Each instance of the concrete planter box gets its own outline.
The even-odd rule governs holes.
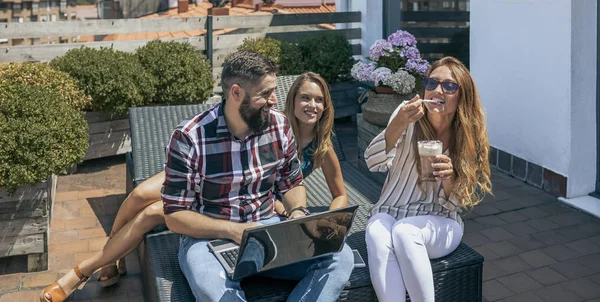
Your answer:
[[[9,196],[5,191],[0,191],[0,235],[0,258],[15,256],[28,255],[28,272],[47,270],[48,266],[48,253],[49,229],[52,213],[52,207],[54,202],[57,182],[57,175],[50,175],[47,180],[33,185],[27,185],[19,187],[15,193]]]
[[[330,85],[330,91],[335,111],[335,118],[347,117],[348,116],[353,116],[357,114],[359,109],[358,98],[358,82],[354,81],[350,81],[346,82],[343,82]]]
[[[118,117],[109,116],[101,112],[87,112],[84,119],[88,122],[89,128],[89,147],[85,155],[84,160],[100,158],[123,154],[132,150],[131,149],[130,128],[128,116],[116,116]]]

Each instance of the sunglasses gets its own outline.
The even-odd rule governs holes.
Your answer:
[[[423,80],[423,85],[426,90],[435,90],[440,84],[442,87],[442,91],[446,94],[453,94],[457,92],[460,86],[458,83],[447,81],[440,82],[436,80],[431,78],[425,77]]]

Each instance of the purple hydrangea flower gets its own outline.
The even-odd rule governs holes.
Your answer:
[[[375,65],[371,63],[358,62],[352,67],[351,72],[352,77],[359,81],[363,82],[367,82],[371,81],[371,74],[376,67]]]
[[[413,35],[408,32],[402,30],[398,30],[392,34],[388,37],[387,41],[391,43],[392,45],[401,47],[410,46],[415,47],[417,42],[416,39]]]
[[[422,59],[411,60],[409,59],[406,64],[406,69],[410,70],[411,71],[417,72],[423,75],[424,75],[429,67],[429,63],[426,60]]]
[[[371,46],[369,51],[370,53],[370,59],[374,61],[378,61],[380,57],[385,56],[387,56],[388,51],[389,52],[393,52],[394,50],[393,45],[389,42],[385,40],[381,39],[375,41],[375,43]]]
[[[371,80],[375,85],[376,86],[384,85],[388,85],[389,81],[389,78],[392,73],[392,72],[389,68],[385,67],[380,67],[376,69],[371,73]]]
[[[417,60],[421,59],[419,51],[416,47],[410,46],[406,46],[408,47],[403,47],[402,51],[400,53],[401,57],[405,57],[410,60]]]

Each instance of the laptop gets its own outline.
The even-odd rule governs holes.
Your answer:
[[[359,205],[354,205],[338,209],[313,214],[303,217],[272,224],[246,229],[243,234],[241,244],[237,245],[234,241],[220,239],[211,241],[208,244],[210,250],[223,266],[230,278],[236,280],[261,272],[306,260],[329,255],[341,251],[348,235]]]

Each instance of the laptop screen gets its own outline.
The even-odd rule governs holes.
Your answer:
[[[350,230],[354,216],[358,206],[349,206],[344,208],[326,212],[314,214],[308,216],[279,223],[248,229],[244,235],[237,264],[232,279],[237,279],[274,268],[313,258],[331,254],[342,250],[347,235]]]

